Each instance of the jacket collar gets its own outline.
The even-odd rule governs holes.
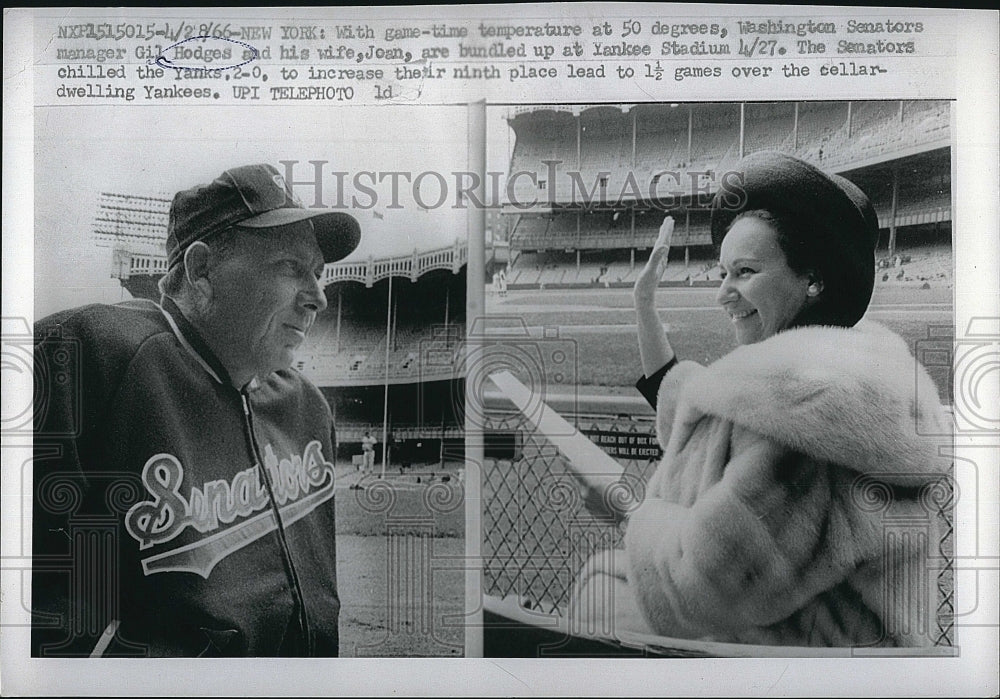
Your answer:
[[[232,381],[226,369],[172,299],[165,296],[161,298],[160,309],[180,343],[215,381],[221,384],[232,385]]]

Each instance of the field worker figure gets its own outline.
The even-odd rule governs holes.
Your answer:
[[[676,358],[655,306],[655,293],[675,224],[669,216],[634,292],[643,376],[637,386],[657,412],[656,428],[663,455],[638,507],[614,507],[603,514],[627,521],[623,550],[597,553],[583,568],[574,589],[571,616],[584,628],[605,628],[692,639],[760,645],[839,647],[928,647],[936,641],[935,559],[944,526],[937,507],[948,506],[951,463],[939,448],[950,443],[950,421],[940,404],[935,384],[900,337],[863,318],[872,295],[878,222],[867,196],[847,180],[783,153],[759,152],[746,157],[734,168],[743,175],[740,192],[720,190],[713,201],[711,229],[724,277],[716,298],[731,322],[738,348],[708,366]],[[602,499],[588,496],[592,511]],[[886,532],[907,522],[908,530]]]
[[[229,169],[210,183],[176,193],[170,208],[167,239],[168,271],[160,281],[161,303],[141,299],[111,306],[97,304],[60,312],[36,322],[34,366],[46,387],[45,404],[35,414],[32,613],[33,656],[338,656],[339,599],[336,582],[333,425],[330,409],[320,391],[292,367],[293,356],[327,302],[321,282],[324,265],[342,259],[357,247],[361,234],[357,221],[349,214],[304,208],[272,165],[251,165]],[[54,368],[63,375],[60,381],[47,380]]]
[[[363,456],[362,475],[368,475],[374,473],[374,465],[375,453],[374,448],[377,442],[376,438],[371,435],[370,431],[365,431],[362,441],[362,452]]]
[[[501,298],[506,298],[507,294],[507,279],[506,275],[505,268],[501,268],[498,274],[498,284],[499,294]]]

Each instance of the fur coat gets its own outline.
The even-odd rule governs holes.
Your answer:
[[[675,637],[755,644],[809,646],[931,646],[935,629],[937,552],[941,525],[934,502],[952,466],[940,448],[950,446],[951,421],[940,405],[936,387],[899,337],[870,322],[853,328],[811,327],[788,330],[756,344],[742,346],[707,367],[684,360],[667,373],[658,392],[657,435],[665,454],[625,532],[625,551],[603,552],[591,558],[577,582],[574,603],[576,622],[592,628],[596,608],[615,615],[615,628]],[[600,604],[598,598],[614,601],[614,611]]]

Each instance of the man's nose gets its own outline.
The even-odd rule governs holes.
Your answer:
[[[327,306],[327,302],[322,281],[310,275],[306,283],[306,287],[301,294],[302,301],[301,302],[303,306],[317,313],[322,312]]]

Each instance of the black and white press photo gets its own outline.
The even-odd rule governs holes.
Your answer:
[[[998,13],[950,8],[592,2],[290,7],[7,8],[4,13],[3,244],[0,433],[0,693],[7,695],[716,695],[997,695],[997,470],[1000,398]]]
[[[185,109],[39,109],[35,134],[34,442],[32,508],[31,652],[36,658],[463,656],[463,572],[448,561],[464,548],[462,382],[451,359],[464,335],[466,240],[465,215],[406,182],[421,172],[450,172],[465,168],[465,110],[354,109],[259,113],[247,120],[235,108],[201,114]],[[386,138],[379,146],[369,140],[376,129]]]
[[[537,105],[508,108],[502,118],[507,198],[487,256],[489,314],[510,331],[488,371],[484,525],[485,654],[504,656],[756,656],[906,653],[954,654],[954,536],[950,385],[938,353],[953,340],[953,294],[951,104],[947,101],[873,101]]]

